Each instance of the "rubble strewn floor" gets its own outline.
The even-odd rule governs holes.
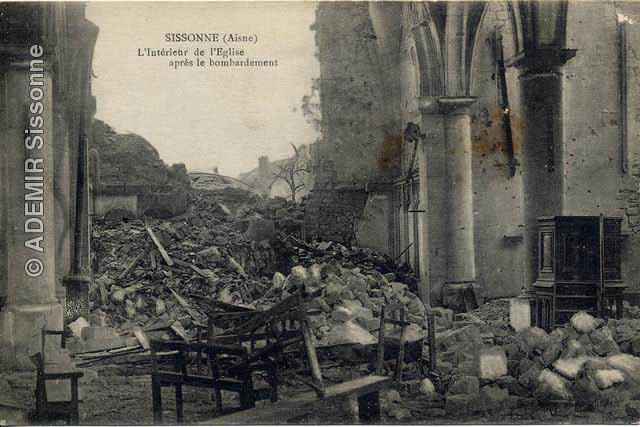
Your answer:
[[[419,342],[426,334],[427,309],[417,296],[416,277],[387,258],[372,251],[331,242],[305,243],[301,238],[299,208],[283,200],[261,199],[236,190],[221,194],[193,193],[195,209],[168,221],[115,219],[97,222],[93,231],[95,282],[90,289],[91,317],[72,322],[68,349],[77,367],[86,372],[81,382],[82,424],[152,424],[148,338],[194,340],[207,324],[207,317],[221,306],[239,309],[266,310],[299,290],[318,291],[320,295],[307,304],[308,321],[320,349],[357,345],[375,349],[382,308],[391,304],[402,305],[411,324],[406,335],[408,342]],[[625,319],[597,319],[582,311],[573,316],[570,323],[550,332],[533,327],[516,332],[509,326],[509,299],[491,300],[469,313],[454,314],[450,309],[434,306],[436,345],[425,343],[421,357],[426,363],[430,350],[436,350],[436,366],[424,380],[418,373],[414,354],[410,354],[403,384],[381,393],[384,423],[462,424],[467,423],[626,423],[640,420],[640,308],[625,305]],[[372,359],[359,361],[344,348],[331,357],[332,365],[323,369],[323,377],[330,384],[373,373]],[[215,416],[209,390],[185,388],[185,422],[197,423]],[[347,401],[339,408],[322,404],[317,411],[294,420],[301,423],[322,424],[354,423],[354,406]],[[33,406],[34,372],[17,371],[5,375],[16,400]],[[289,375],[294,370],[291,366],[281,370],[281,400],[309,389]],[[166,423],[176,419],[173,389],[162,390]],[[230,325],[213,323],[213,333],[220,333]],[[238,406],[227,395],[223,407]]]

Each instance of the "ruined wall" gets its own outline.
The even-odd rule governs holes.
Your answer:
[[[356,219],[361,217],[366,199],[365,186],[367,182],[390,180],[397,165],[397,134],[385,112],[389,107],[385,102],[381,62],[376,45],[376,39],[369,14],[369,5],[364,2],[323,2],[318,5],[315,24],[317,52],[320,64],[321,139],[314,148],[313,159],[314,188],[308,197],[306,206],[307,228],[307,237],[338,241],[349,243],[354,237],[354,226]]]
[[[567,46],[578,50],[576,56],[563,67],[564,171],[565,187],[563,213],[567,215],[597,215],[602,214],[623,217],[623,229],[629,232],[623,243],[623,278],[631,291],[640,292],[640,247],[638,199],[640,188],[640,96],[638,91],[640,60],[636,53],[640,42],[639,31],[640,5],[636,2],[589,2],[588,7],[578,4],[569,3],[567,26]],[[628,159],[626,171],[623,164],[625,154]],[[623,21],[626,41],[621,36]]]
[[[385,135],[384,100],[382,96],[381,70],[376,47],[375,36],[369,16],[368,4],[364,2],[323,2],[318,5],[315,24],[317,52],[320,63],[320,96],[322,120],[321,158],[334,161],[337,183],[341,185],[363,186],[368,180],[382,178],[388,171],[382,168],[378,161]]]
[[[497,61],[499,53],[499,42],[503,49],[503,56],[506,60],[516,54],[514,36],[505,2],[490,2],[487,7],[482,25],[478,31],[471,80],[471,94],[478,99],[471,108],[472,158],[473,177],[474,233],[477,283],[481,294],[488,297],[503,297],[517,295],[524,285],[524,252],[522,242],[522,187],[521,168],[516,166],[515,175],[510,177],[507,133],[503,127],[505,118],[501,108],[501,88],[498,73]],[[522,126],[519,83],[519,70],[508,68],[506,74],[513,148],[516,160],[521,156]]]
[[[107,124],[97,119],[94,124],[94,147],[97,151],[100,173],[100,185],[121,186],[127,185],[131,186],[153,184],[161,185],[168,184],[169,174],[167,166],[160,158],[156,149],[141,136],[133,134],[120,134],[116,132]]]
[[[314,190],[306,202],[305,209],[305,239],[310,240],[321,240],[334,241],[348,244],[353,242],[355,238],[355,227],[356,221],[362,214],[367,198],[366,192],[362,189],[344,189]]]

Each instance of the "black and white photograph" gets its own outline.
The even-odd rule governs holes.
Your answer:
[[[478,425],[639,424],[640,417],[640,0],[202,1],[0,1],[0,425]]]

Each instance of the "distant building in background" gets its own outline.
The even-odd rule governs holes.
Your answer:
[[[257,193],[274,197],[282,197],[287,199],[291,199],[291,189],[287,182],[277,177],[281,167],[291,161],[292,157],[287,158],[274,161],[270,161],[267,155],[258,157],[258,167],[248,172],[239,175],[238,179],[251,186]],[[313,186],[313,174],[310,172],[312,164],[314,144],[298,146],[299,156],[299,163],[310,171],[308,172],[301,172],[295,181],[305,185],[295,193],[298,200],[307,194]]]
[[[188,174],[190,179],[191,187],[195,189],[213,191],[228,188],[232,188],[255,192],[255,189],[251,186],[237,179],[231,177],[220,175],[216,173],[198,172],[192,172]],[[217,172],[218,168],[217,167],[213,170]]]

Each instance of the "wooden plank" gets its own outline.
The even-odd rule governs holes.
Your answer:
[[[311,293],[297,292],[265,311],[258,312],[236,328],[231,329],[228,333],[249,333],[254,331],[280,317],[291,316],[293,310],[299,310],[304,302],[314,298],[322,293],[323,287]]]
[[[384,305],[381,310],[380,325],[378,339],[377,350],[376,373],[378,375],[382,375],[384,372],[384,353],[385,331],[385,321],[386,311]]]
[[[145,223],[145,228],[151,239],[168,266],[173,266],[174,262],[173,262],[164,248],[149,226]]]
[[[127,277],[127,276],[130,272],[147,253],[149,251],[149,247],[147,246],[135,257],[130,262],[125,269],[116,279],[121,280]]]
[[[310,329],[307,319],[302,319],[300,323],[300,327],[303,337],[308,360],[311,371],[312,380],[316,387],[314,387],[318,396],[323,397],[325,396],[323,380],[321,371],[315,348],[315,337]]]
[[[274,403],[268,403],[249,410],[242,411],[205,421],[198,424],[209,425],[248,425],[285,424],[290,419],[302,416],[313,411],[318,405],[335,404],[343,402],[346,397],[357,397],[369,395],[385,388],[393,382],[393,378],[384,376],[378,376],[372,375],[325,388],[326,394],[325,398],[318,398],[314,392],[300,394],[293,398],[280,400]]]
[[[179,259],[175,259],[173,260],[175,264],[183,267],[192,269],[195,272],[202,277],[206,278],[210,276],[193,264],[189,262],[183,261]]]

